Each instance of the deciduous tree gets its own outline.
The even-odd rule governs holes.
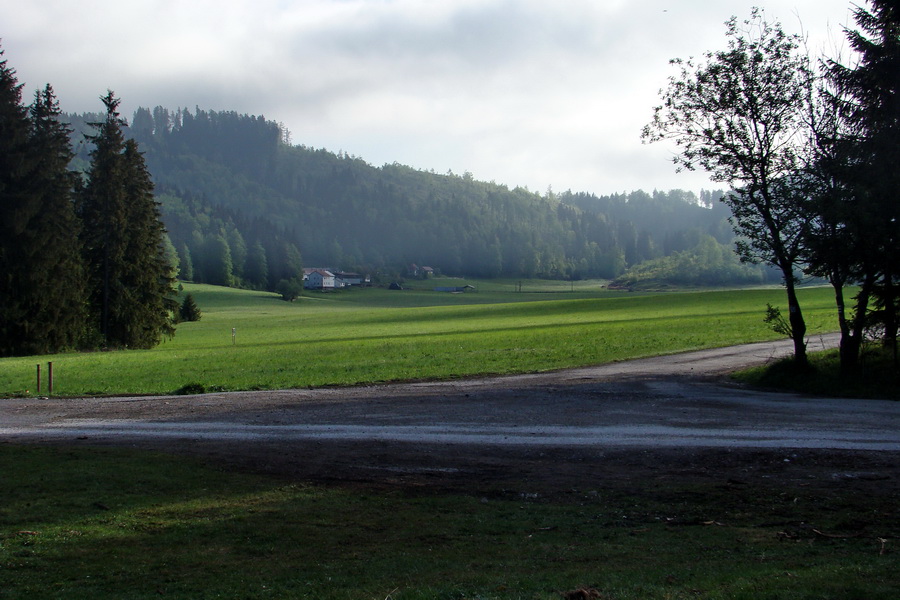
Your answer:
[[[668,88],[661,92],[663,104],[656,108],[653,121],[644,128],[643,136],[646,141],[674,140],[681,150],[674,160],[680,167],[692,170],[699,167],[709,172],[713,180],[728,184],[733,190],[723,198],[732,210],[734,231],[745,241],[737,246],[743,260],[767,262],[781,271],[787,294],[791,334],[797,364],[806,365],[805,324],[795,289],[803,240],[809,225],[809,218],[801,208],[804,191],[797,176],[803,161],[807,125],[805,105],[813,79],[807,58],[798,51],[799,38],[784,33],[779,24],[768,22],[761,11],[755,9],[750,19],[742,22],[733,17],[727,23],[728,49],[706,53],[703,63],[677,59],[672,62],[680,68],[679,74],[670,78]]]

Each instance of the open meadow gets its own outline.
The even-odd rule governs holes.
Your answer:
[[[397,291],[375,288],[351,289],[333,293],[306,293],[298,302],[286,303],[275,294],[185,283],[183,294],[193,294],[202,312],[201,321],[180,323],[175,337],[150,350],[75,353],[0,359],[0,396],[36,395],[36,365],[43,365],[43,391],[46,395],[46,363],[53,361],[53,395],[168,394],[180,390],[205,391],[291,388],[546,371],[670,353],[772,339],[778,336],[763,322],[766,304],[784,305],[783,291],[779,288],[649,294],[642,295],[602,290],[597,282],[473,282],[478,289],[464,293],[434,292],[433,286],[467,284],[456,279],[449,282],[419,282],[419,288]],[[800,297],[811,334],[837,328],[831,288],[803,288]]]
[[[467,449],[476,462],[465,463],[451,447],[449,464],[491,464],[508,475],[501,480],[461,469],[423,471],[422,479],[407,480],[390,470],[377,482],[333,477],[349,442],[275,448],[297,460],[326,465],[328,476],[312,479],[250,467],[243,459],[251,446],[235,447],[236,463],[204,457],[197,441],[174,443],[163,452],[104,444],[82,436],[41,445],[0,438],[0,598],[242,598],[295,598],[355,600],[475,600],[849,599],[884,600],[897,598],[898,487],[893,453],[840,452],[599,450],[598,470],[585,469],[587,453],[566,449],[525,452],[515,471],[496,448]],[[763,319],[765,304],[781,302],[780,288],[636,295],[558,284],[519,291],[515,281],[462,294],[371,289],[308,295],[292,305],[271,294],[186,284],[203,311],[202,321],[181,324],[175,338],[150,351],[78,353],[0,361],[0,394],[33,394],[34,364],[53,360],[59,395],[169,392],[194,383],[208,389],[280,388],[547,370],[773,338]],[[828,288],[809,288],[800,293],[812,332],[833,329],[833,309]],[[530,463],[577,474],[576,484],[559,487],[528,477]],[[398,450],[415,461],[435,450],[411,444]],[[388,447],[377,441],[373,453],[390,462]],[[130,405],[136,400],[86,400]]]

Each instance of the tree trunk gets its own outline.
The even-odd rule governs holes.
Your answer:
[[[840,352],[841,374],[850,375],[857,371],[859,364],[860,352],[865,331],[865,322],[868,309],[868,302],[875,279],[873,275],[869,274],[865,278],[857,295],[852,324],[852,328],[848,322],[846,334],[842,328],[842,336],[840,344]]]
[[[794,360],[797,365],[804,368],[808,366],[805,335],[806,335],[806,326],[797,296],[793,277],[789,278],[785,277],[785,282],[787,291],[789,311],[789,319],[794,347]]]
[[[843,293],[843,280],[832,276],[831,281],[834,291],[838,315],[838,319],[841,336],[839,347],[839,353],[841,373],[846,375],[855,368],[856,362],[855,357],[858,356],[859,348],[858,340],[854,338],[848,321],[846,315],[846,306]]]
[[[897,333],[898,329],[897,300],[897,291],[892,274],[889,270],[884,276],[883,306],[884,316],[884,338],[883,345],[891,351],[895,365],[898,361]]]

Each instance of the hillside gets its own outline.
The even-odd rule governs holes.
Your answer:
[[[212,283],[273,289],[279,280],[295,278],[301,264],[365,272],[385,280],[403,276],[410,264],[427,265],[444,274],[485,277],[616,278],[635,265],[712,244],[730,246],[732,238],[726,211],[716,200],[720,193],[703,192],[700,198],[690,192],[636,192],[601,197],[584,193],[540,194],[530,190],[474,180],[469,174],[441,174],[417,170],[396,163],[375,167],[358,157],[288,143],[290,136],[281,125],[264,118],[227,112],[155,109],[138,109],[129,132],[139,143],[155,182],[169,236],[180,260],[183,278]],[[757,269],[738,273],[722,268],[728,279],[758,280],[764,275]],[[77,133],[93,115],[67,115]],[[76,147],[82,157],[89,149],[75,132]],[[726,247],[725,260],[733,261]]]

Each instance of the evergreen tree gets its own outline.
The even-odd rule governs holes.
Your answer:
[[[25,185],[26,177],[31,167],[31,158],[28,151],[28,141],[30,128],[27,109],[22,105],[21,85],[17,80],[15,70],[7,66],[5,58],[0,63],[0,356],[22,353],[22,336],[16,331],[17,325],[23,317],[22,306],[16,301],[21,271],[24,265],[17,253],[17,241],[26,229],[31,216],[37,212],[33,199],[29,197]],[[0,59],[4,55],[0,49]]]
[[[182,246],[179,267],[179,273],[180,279],[187,281],[193,281],[194,275],[193,261],[189,246],[185,242]]]
[[[24,323],[30,326],[26,349],[27,353],[47,353],[75,347],[84,335],[85,303],[84,273],[79,240],[80,223],[75,215],[73,194],[77,176],[67,169],[73,153],[69,142],[70,129],[59,121],[60,109],[51,87],[47,85],[43,90],[37,92],[30,112],[32,123],[31,150],[36,156],[34,172],[30,178],[34,198],[39,201],[39,211],[31,220],[17,245],[26,256],[28,275],[19,288],[17,297],[26,304],[28,313]]]
[[[107,110],[104,121],[90,124],[96,132],[88,138],[94,143],[86,185],[79,199],[78,210],[83,226],[81,238],[86,270],[86,278],[91,325],[100,336],[100,343],[114,346],[120,343],[112,330],[122,314],[127,314],[127,298],[124,293],[122,275],[126,256],[127,228],[121,154],[124,148],[123,122],[117,111],[119,102],[110,91],[102,100]]]
[[[234,278],[239,282],[245,275],[245,268],[248,252],[247,246],[241,233],[236,227],[231,227],[227,233],[227,240],[231,255]]]
[[[177,278],[180,271],[180,258],[176,249],[167,232],[164,231],[162,243],[163,253],[165,261],[169,268],[168,273],[173,280]]]
[[[192,294],[187,294],[179,310],[181,320],[190,322],[195,321],[199,321],[201,317],[201,312]]]
[[[245,278],[253,287],[260,288],[265,288],[268,282],[269,275],[267,258],[265,248],[258,242],[249,249],[245,269]]]
[[[900,47],[900,3],[896,0],[869,0],[870,8],[857,7],[853,15],[860,30],[847,32],[848,40],[858,58],[852,67],[832,62],[828,74],[845,128],[837,142],[838,153],[843,159],[836,172],[841,192],[839,233],[852,232],[852,237],[843,246],[840,258],[851,257],[853,276],[861,285],[856,308],[856,332],[844,331],[841,347],[842,364],[847,359],[850,367],[855,366],[862,337],[861,324],[868,308],[867,303],[871,295],[878,310],[886,342],[897,356],[898,306],[900,299],[900,268],[896,262],[900,250],[900,203],[896,200],[900,189],[900,144]],[[849,239],[841,234],[842,243]]]
[[[227,286],[232,286],[234,282],[232,258],[230,248],[227,241],[223,235],[216,235],[206,240],[205,245],[205,256],[203,272],[203,281],[214,285]]]
[[[59,123],[59,109],[50,85],[38,92],[29,112],[21,103],[21,87],[5,60],[0,63],[0,356],[54,352],[74,346],[80,339],[83,316],[83,300],[77,234],[78,229],[71,202],[74,179],[67,167],[72,156],[68,128]]]
[[[149,174],[135,142],[126,142],[123,132],[124,122],[117,111],[120,101],[110,91],[102,100],[106,108],[105,120],[93,125],[95,132],[90,138],[94,143],[87,184],[81,196],[79,210],[83,223],[82,240],[87,271],[89,306],[93,323],[100,335],[101,343],[113,347],[151,347],[157,344],[163,335],[172,335],[171,313],[177,307],[171,297],[173,280],[163,254],[163,227],[159,217],[159,209],[152,195],[153,187]]]
[[[159,206],[154,197],[152,180],[136,141],[131,139],[126,141],[122,157],[126,205],[126,219],[129,228],[126,269],[123,274],[128,295],[133,299],[130,313],[127,317],[128,326],[124,346],[147,348],[157,345],[163,336],[174,335],[172,317],[179,307],[174,298],[175,270],[166,253],[166,232],[161,219]]]

